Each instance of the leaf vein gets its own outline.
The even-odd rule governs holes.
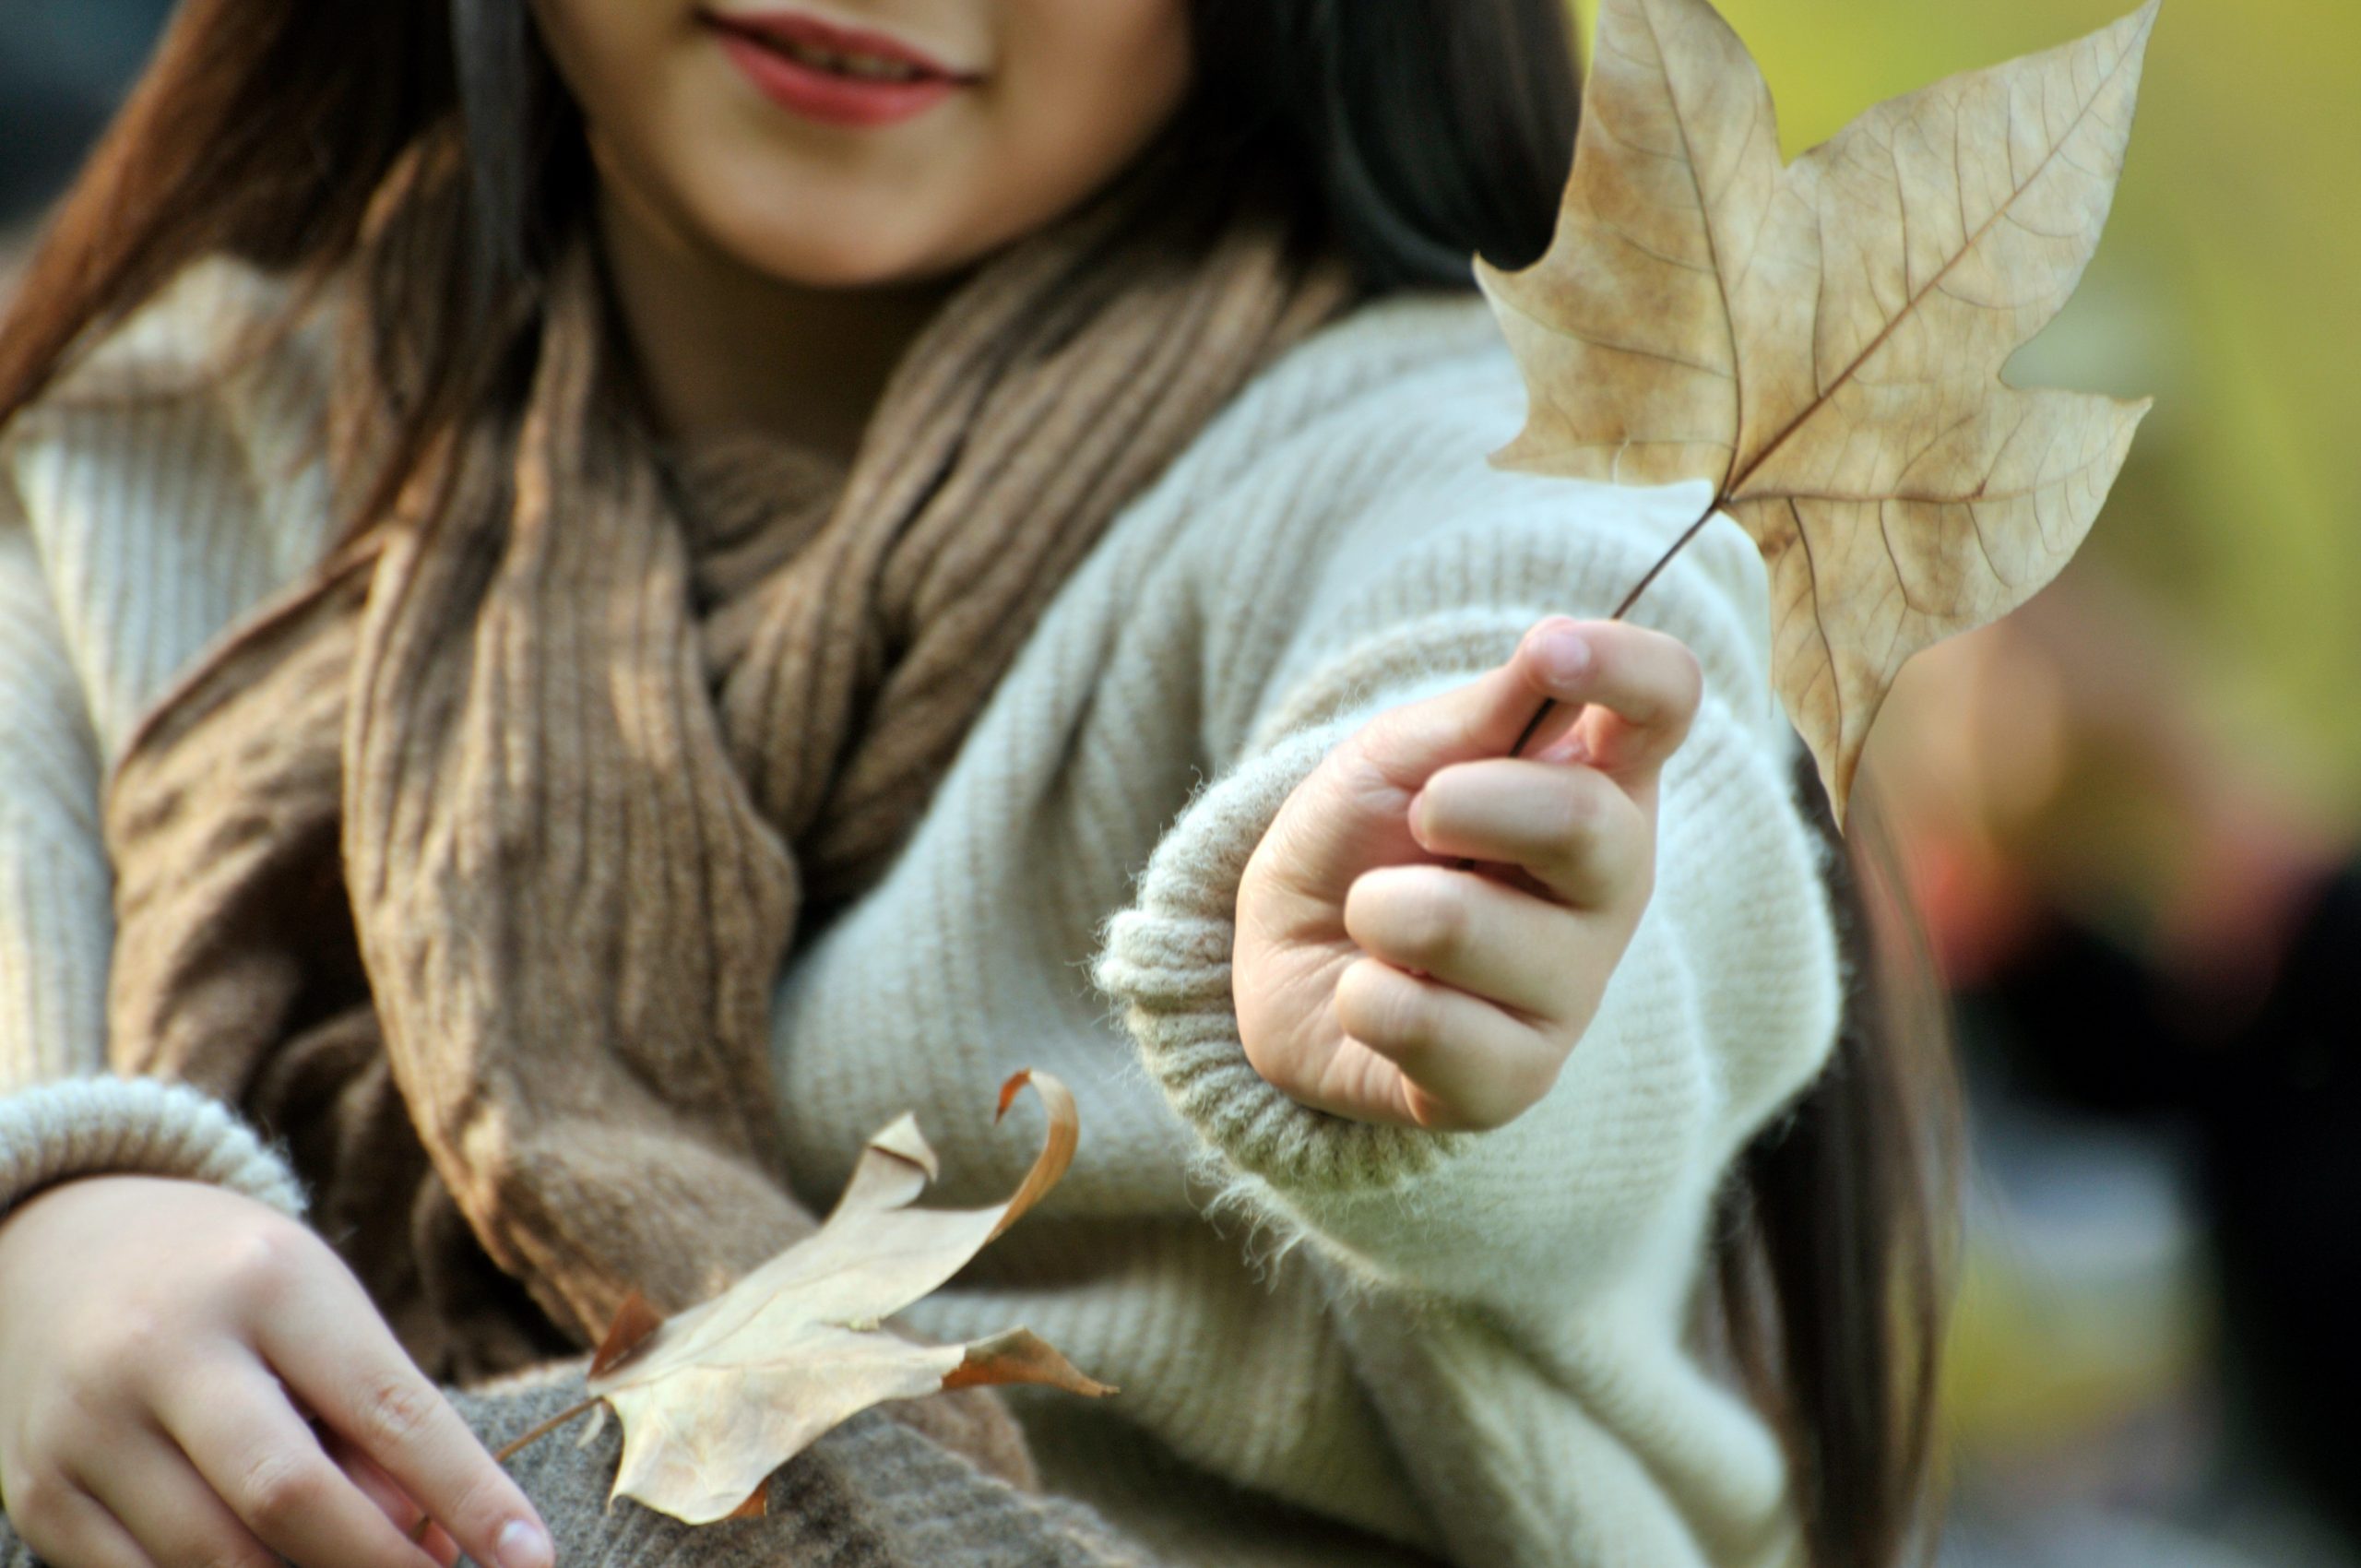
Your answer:
[[[1749,474],[1759,468],[1827,402],[1827,393],[1849,378],[1881,348],[1904,317],[1920,302],[1918,298],[1910,299],[1823,391],[1820,398],[1797,413],[1790,422],[1749,464]],[[2062,137],[2051,148],[2030,179],[2016,181],[2014,147],[2011,140],[2009,152],[2014,188],[1994,214],[1929,282],[1928,288],[1939,282],[1975,249],[1999,219],[2009,214],[2011,205],[2020,198],[2064,145]],[[2077,115],[2076,124],[2096,104],[2106,84],[2123,63],[2118,60]],[[1730,488],[1735,489],[1748,475],[1735,475]],[[1711,226],[1707,225],[1710,244]]]

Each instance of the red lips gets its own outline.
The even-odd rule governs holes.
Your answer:
[[[978,79],[891,36],[836,25],[804,14],[785,11],[751,15],[706,13],[704,18],[735,63],[758,90],[789,111],[820,123],[851,127],[878,126],[911,119]]]

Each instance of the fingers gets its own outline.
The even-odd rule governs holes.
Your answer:
[[[77,1564],[84,1568],[157,1568],[154,1562],[108,1510],[77,1485],[56,1477],[41,1484],[34,1496],[20,1496],[22,1486],[11,1490],[9,1521],[39,1562]]]
[[[72,1479],[107,1509],[155,1563],[171,1565],[202,1563],[225,1568],[279,1568],[279,1560],[239,1519],[174,1443],[150,1427],[125,1435],[108,1455],[105,1463],[76,1474]]]
[[[1381,714],[1358,736],[1360,754],[1386,781],[1406,790],[1418,789],[1434,771],[1452,763],[1507,755],[1524,740],[1520,756],[1567,754],[1596,765],[1627,785],[1647,782],[1684,739],[1702,696],[1702,673],[1693,655],[1675,637],[1637,625],[1552,616],[1534,624],[1510,659],[1466,683]],[[1530,737],[1525,730],[1545,703],[1560,704]],[[1579,731],[1565,746],[1559,742],[1579,725]]]
[[[254,1360],[225,1360],[173,1381],[160,1399],[156,1412],[166,1431],[243,1525],[263,1544],[305,1568],[426,1568],[429,1560],[325,1451],[314,1432],[291,1406],[279,1383]]]
[[[1350,1039],[1396,1068],[1398,1078],[1347,1107],[1331,1107],[1358,1119],[1415,1125],[1436,1131],[1487,1130],[1506,1124],[1539,1100],[1555,1082],[1568,1053],[1556,1040],[1489,1003],[1430,980],[1416,978],[1372,956],[1348,964],[1338,979],[1334,997],[1338,1022]]]
[[[341,1271],[307,1270],[300,1287],[310,1298],[304,1310],[271,1314],[259,1346],[269,1363],[317,1417],[374,1461],[452,1537],[461,1550],[487,1568],[552,1568],[554,1552],[546,1528],[513,1480],[491,1457],[437,1388],[409,1360],[356,1281]],[[335,1335],[306,1333],[298,1324],[335,1324]]]
[[[1427,698],[1384,710],[1357,734],[1359,754],[1385,782],[1406,792],[1418,789],[1434,770],[1452,763],[1508,754],[1551,691],[1535,683],[1534,634],[1529,633],[1514,657],[1464,683]],[[1525,754],[1535,754],[1563,731],[1579,715],[1560,709],[1526,742]]]
[[[1565,1023],[1596,977],[1587,955],[1600,944],[1577,912],[1488,878],[1434,866],[1400,866],[1374,869],[1355,881],[1343,911],[1347,932],[1369,956],[1510,1010],[1525,1023],[1547,1027]]]
[[[1654,831],[1650,815],[1606,775],[1586,766],[1501,758],[1447,766],[1432,776],[1408,806],[1409,831],[1421,849],[1440,858],[1467,857],[1524,867],[1553,897],[1582,909],[1627,909],[1648,893],[1653,873]]]
[[[423,1512],[383,1467],[333,1430],[323,1430],[320,1435],[324,1451],[408,1541]],[[444,1568],[454,1568],[458,1553],[457,1544],[441,1526],[430,1524],[417,1545]]]

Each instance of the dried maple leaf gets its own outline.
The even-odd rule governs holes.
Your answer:
[[[908,1340],[881,1326],[885,1318],[939,1288],[1061,1179],[1077,1145],[1078,1119],[1070,1091],[1049,1074],[1019,1073],[1003,1085],[998,1108],[1003,1115],[1018,1089],[1030,1082],[1050,1114],[1043,1150],[1014,1194],[1003,1204],[973,1211],[910,1208],[937,1171],[935,1157],[908,1115],[872,1137],[836,1206],[820,1229],[715,1297],[660,1323],[636,1296],[627,1301],[593,1361],[586,1391],[613,1409],[624,1437],[613,1491],[694,1525],[759,1513],[768,1474],[839,1422],[875,1403],[983,1384],[1043,1383],[1097,1396],[1115,1391],[1085,1376],[1031,1333],[1019,1328],[967,1345],[932,1346]]]
[[[2094,249],[2120,171],[2156,2],[2077,43],[1945,81],[1872,109],[1823,145],[1783,167],[1770,94],[1750,54],[1706,0],[1604,0],[1572,177],[1549,252],[1523,272],[1477,269],[1529,386],[1528,423],[1493,461],[1529,471],[1642,484],[1708,480],[1725,511],[1761,546],[1772,584],[1774,682],[1792,721],[1813,750],[1840,821],[1867,731],[1902,662],[1934,640],[1995,620],[2052,579],[2088,532],[2148,403],[2007,386],[1999,374],[2009,355],[2058,314]]]

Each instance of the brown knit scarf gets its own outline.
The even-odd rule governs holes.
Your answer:
[[[900,362],[848,472],[806,455],[725,456],[670,475],[618,398],[603,279],[588,238],[564,252],[542,311],[521,419],[467,422],[385,517],[219,638],[148,713],[110,779],[103,826],[119,882],[109,1023],[116,1069],[193,1080],[286,1140],[314,1196],[314,1221],[351,1263],[413,1355],[435,1376],[462,1381],[593,1340],[632,1288],[669,1309],[703,1298],[810,1225],[786,1189],[769,1064],[771,994],[803,922],[871,885],[903,842],[996,682],[1059,585],[1109,522],[1261,365],[1349,303],[1341,267],[1299,255],[1245,212],[1195,247],[1161,241],[1149,208],[1105,196],[978,267]],[[382,203],[374,244],[432,257],[459,232],[446,199],[418,180]],[[385,398],[380,358],[350,354],[340,396],[363,423]]]

